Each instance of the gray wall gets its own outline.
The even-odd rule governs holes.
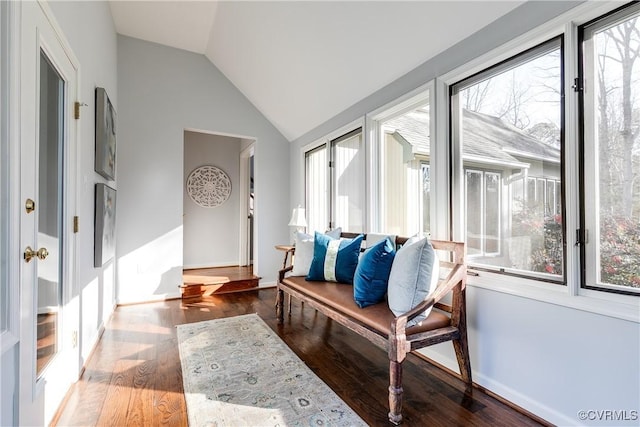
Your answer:
[[[113,310],[115,302],[115,271],[113,261],[100,268],[94,268],[93,260],[94,242],[94,188],[96,182],[105,182],[103,178],[94,171],[94,159],[95,109],[94,94],[96,85],[105,88],[117,112],[118,109],[117,84],[117,39],[108,3],[103,1],[91,2],[59,1],[61,2],[48,2],[80,65],[79,78],[80,84],[78,100],[87,104],[81,110],[81,118],[78,123],[79,166],[78,199],[78,211],[80,230],[77,236],[78,282],[72,299],[72,310],[78,309],[80,313],[79,338],[81,349],[80,366],[84,363],[98,338],[100,328],[109,317]]]
[[[640,399],[640,331],[637,323],[472,286],[467,291],[471,362],[475,382],[554,423],[562,425],[582,425],[577,415],[579,410],[602,409],[637,410]],[[581,2],[528,2],[519,8],[364,99],[291,143],[291,177],[299,177],[304,167],[300,160],[300,148],[388,103],[432,80],[505,43],[575,6]],[[451,346],[448,342],[425,352],[429,357],[457,371],[457,364]],[[303,203],[300,179],[292,179],[290,207]]]
[[[118,300],[122,302],[145,301],[179,295],[183,262],[183,134],[185,129],[202,131],[255,139],[256,207],[256,230],[257,262],[254,267],[257,274],[263,278],[261,284],[274,283],[282,255],[273,249],[274,245],[288,241],[289,171],[280,165],[289,163],[289,143],[241,93],[204,56],[118,35],[118,72],[119,118],[117,161],[120,186],[118,191],[117,216]]]
[[[225,172],[231,180],[232,190],[228,200],[220,206],[209,208],[199,206],[191,199],[185,188],[184,195],[183,233],[184,239],[184,252],[183,256],[185,268],[194,268],[239,265],[240,192],[239,188],[240,178],[240,156],[241,140],[237,138],[185,131],[184,136],[184,161],[183,188],[190,173],[199,166],[210,165],[216,166]]]

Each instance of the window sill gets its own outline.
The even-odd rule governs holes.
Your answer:
[[[569,288],[565,286],[546,283],[524,278],[517,278],[489,272],[471,270],[475,274],[468,276],[467,282],[469,286],[481,288],[557,305],[569,308],[620,319],[633,322],[640,323],[640,297],[624,295],[581,289],[578,295],[569,295]]]

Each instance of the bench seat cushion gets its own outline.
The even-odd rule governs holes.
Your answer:
[[[363,308],[359,308],[354,301],[352,285],[330,282],[308,281],[302,276],[290,276],[283,280],[284,284],[326,305],[330,306],[381,333],[386,337],[389,337],[391,323],[394,317],[386,301]],[[450,325],[450,318],[441,312],[431,311],[428,317],[420,324],[406,329],[406,335],[432,330]]]

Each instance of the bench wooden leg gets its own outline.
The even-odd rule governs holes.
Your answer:
[[[278,323],[279,324],[283,324],[284,320],[284,306],[283,308],[284,300],[284,291],[280,289],[277,290],[276,301],[276,315]]]
[[[458,312],[458,328],[460,336],[458,340],[453,340],[453,344],[461,376],[467,385],[472,385],[472,379],[467,334],[466,313],[463,309]],[[454,294],[454,298],[460,298],[459,306],[464,306],[466,303],[466,296],[464,291],[460,292]]]
[[[395,425],[399,425],[402,420],[402,399],[403,395],[402,380],[402,362],[390,361],[390,366],[389,373],[390,377],[389,396],[389,405],[390,411],[388,415],[389,421]]]
[[[463,381],[469,385],[472,383],[471,371],[469,355],[466,332],[460,331],[461,335],[460,339],[456,340],[453,340],[453,344],[461,376]]]

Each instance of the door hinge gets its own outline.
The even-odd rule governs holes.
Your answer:
[[[334,163],[333,161],[329,161],[329,166],[330,168],[334,167]]]
[[[574,79],[574,83],[572,86],[575,92],[581,92],[584,90],[582,78],[576,78]]]
[[[584,245],[588,243],[588,230],[586,229],[577,229],[576,232],[576,239],[575,246],[577,246]]]
[[[88,106],[88,104],[81,102],[76,101],[74,104],[74,117],[76,120],[80,119],[80,107],[84,106]]]
[[[78,233],[79,231],[79,218],[78,216],[74,216],[73,219],[73,231],[74,233]]]

